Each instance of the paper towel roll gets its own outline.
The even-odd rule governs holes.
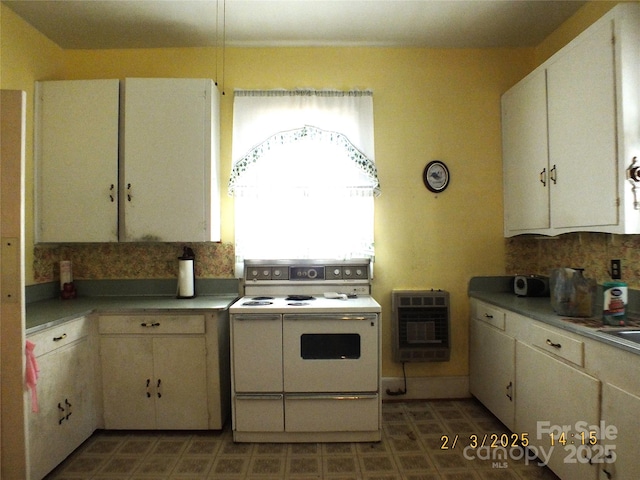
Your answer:
[[[194,291],[194,260],[179,260],[178,292],[178,297],[193,297],[195,292]]]
[[[73,283],[72,265],[72,261],[60,261],[60,289],[62,290],[65,283]]]

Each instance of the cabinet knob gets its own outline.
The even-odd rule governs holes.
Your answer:
[[[127,185],[127,199],[130,203],[131,201],[132,196],[131,193],[131,185],[129,182]]]
[[[549,172],[549,177],[551,181],[553,181],[554,186],[555,185],[557,180],[557,169],[555,163]]]
[[[110,201],[113,203],[115,201],[114,194],[115,185],[113,184],[111,184],[110,187],[110,194],[109,192]]]
[[[157,384],[157,388],[156,386],[157,392],[157,397],[160,398],[161,398],[162,394],[161,389],[161,379],[158,379]]]
[[[66,332],[61,335],[53,338],[54,343],[55,342],[65,339],[67,336]]]
[[[146,381],[146,394],[147,398],[150,398],[151,396],[151,394],[149,390],[151,379],[148,378]]]

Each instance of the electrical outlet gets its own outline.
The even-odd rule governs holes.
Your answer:
[[[614,259],[612,260],[611,261],[611,275],[612,279],[621,279],[621,261],[618,259]]]

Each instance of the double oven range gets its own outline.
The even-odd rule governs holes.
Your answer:
[[[244,295],[230,307],[231,332],[232,406],[233,439],[237,442],[336,442],[379,441],[381,437],[380,346],[380,305],[371,297],[371,268],[369,259],[355,260],[271,260],[246,260],[244,267]]]

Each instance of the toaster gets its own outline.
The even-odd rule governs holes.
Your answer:
[[[513,283],[513,290],[516,295],[528,297],[544,297],[550,295],[549,284],[549,276],[533,275],[515,275]]]

